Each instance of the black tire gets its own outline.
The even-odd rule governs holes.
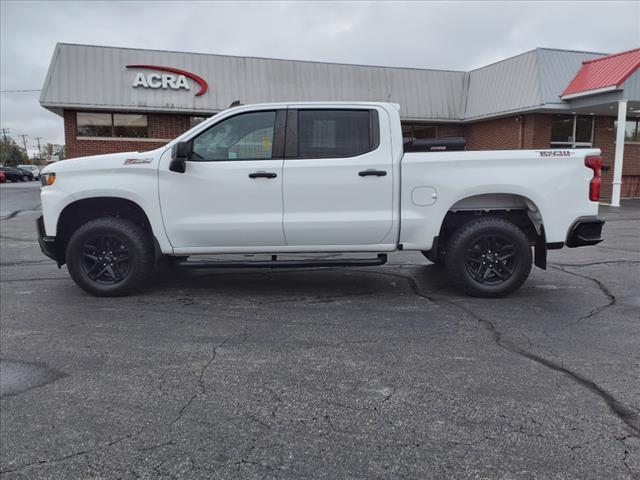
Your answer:
[[[445,260],[442,256],[438,256],[437,258],[433,255],[433,251],[421,251],[424,257],[434,264],[438,266],[444,266],[445,264]]]
[[[153,246],[148,234],[138,225],[127,219],[111,217],[104,217],[89,221],[78,228],[69,239],[66,250],[66,261],[68,270],[73,281],[86,292],[96,296],[108,297],[129,295],[142,287],[152,271],[154,264]]]
[[[26,182],[29,181],[29,177],[26,175],[25,174],[22,178],[22,181]]]
[[[455,231],[448,244],[446,262],[447,274],[454,285],[469,295],[480,297],[500,297],[508,295],[520,287],[529,275],[532,263],[532,253],[527,237],[521,229],[509,221],[494,217],[482,217],[464,224]]]

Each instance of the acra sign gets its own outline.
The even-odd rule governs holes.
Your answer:
[[[197,83],[200,87],[194,96],[200,96],[207,92],[208,88],[207,82],[199,76],[190,72],[170,67],[147,65],[128,65],[125,67],[129,69],[146,70],[155,70],[155,72],[148,72],[140,71],[136,72],[132,86],[134,88],[168,89],[177,90],[191,90],[191,87],[187,79],[190,79]]]

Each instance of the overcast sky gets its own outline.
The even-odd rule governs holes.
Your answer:
[[[545,47],[603,52],[618,52],[640,46],[640,2],[501,2],[345,2],[327,3],[171,2],[167,1],[113,2],[34,2],[1,0],[0,5],[0,90],[41,89],[56,42],[115,46],[362,64],[468,70],[538,47]],[[1,93],[0,123],[18,141],[18,134],[28,134],[29,149],[35,146],[34,137],[43,136],[42,142],[63,143],[63,123],[60,117],[39,106],[39,92],[12,93]]]

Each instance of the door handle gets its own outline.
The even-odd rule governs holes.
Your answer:
[[[368,176],[375,176],[379,177],[388,175],[387,174],[387,172],[382,170],[369,169],[367,170],[361,171],[359,172],[359,176],[363,177]]]
[[[278,177],[277,176],[277,174],[272,172],[264,172],[258,171],[260,172],[255,172],[248,174],[249,178],[253,179],[258,178],[266,178],[270,179]]]

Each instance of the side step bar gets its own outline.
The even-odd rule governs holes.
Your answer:
[[[375,266],[382,265],[387,262],[387,254],[378,254],[377,258],[365,259],[320,259],[316,260],[312,259],[300,260],[277,260],[277,255],[272,255],[271,260],[249,261],[185,261],[177,263],[180,268],[201,269],[230,268],[293,268],[314,267]]]

